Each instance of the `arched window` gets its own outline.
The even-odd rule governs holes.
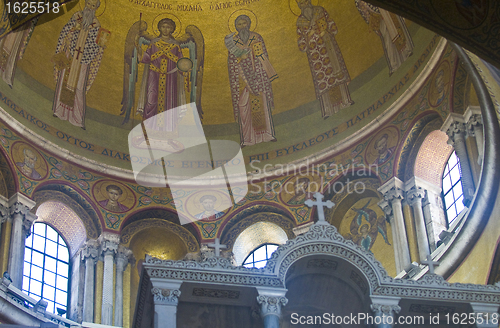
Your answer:
[[[459,160],[455,152],[452,152],[444,169],[442,181],[442,189],[446,215],[447,215],[448,225],[451,224],[465,207],[463,204],[463,195],[461,179],[461,169]]]
[[[264,267],[274,251],[279,247],[275,244],[265,244],[260,246],[250,253],[243,263],[243,266],[249,268],[260,268]]]
[[[65,241],[55,229],[45,223],[37,222],[33,226],[30,236],[26,240],[25,256],[23,278],[23,285],[22,289],[30,296],[36,299],[42,298],[48,302],[47,311],[56,313],[57,308],[63,309],[64,313],[67,309],[68,298],[69,262],[69,251]]]

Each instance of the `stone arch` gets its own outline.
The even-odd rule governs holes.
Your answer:
[[[83,221],[75,211],[69,206],[60,200],[50,199],[42,202],[41,204],[37,204],[37,208],[36,213],[38,217],[35,223],[40,222],[46,223],[56,230],[64,240],[69,249],[70,257],[73,257],[78,251],[88,237],[87,231]]]
[[[180,223],[179,214],[173,210],[157,207],[153,207],[151,208],[139,210],[133,213],[126,217],[121,226],[120,231],[124,231],[128,226],[132,224],[146,219],[150,219],[154,218],[163,221],[171,223],[178,226],[181,226]],[[199,244],[200,238],[199,232],[193,224],[187,224],[182,226],[182,227],[191,233],[197,239],[197,243]]]
[[[273,203],[261,202],[261,203],[243,208],[233,214],[227,221],[227,225],[223,226],[220,235],[221,242],[229,248],[227,249],[232,249],[235,242],[239,235],[248,228],[258,222],[267,222],[275,224],[284,231],[289,239],[294,238],[293,228],[295,227],[295,221],[290,213],[285,209],[277,206]]]
[[[327,224],[314,224],[308,232],[294,239],[279,247],[268,262],[265,268],[274,273],[281,281],[285,287],[287,274],[294,263],[302,259],[313,256],[328,257],[344,261],[356,269],[362,280],[366,285],[366,295],[372,295],[379,287],[383,283],[392,281],[381,263],[377,261],[372,253],[366,251],[351,241],[345,240],[338,232],[334,226]]]
[[[120,242],[125,246],[129,246],[136,235],[142,231],[152,229],[158,229],[171,232],[177,235],[184,244],[187,252],[199,252],[199,243],[193,234],[185,228],[169,221],[157,218],[148,218],[129,223],[126,227],[123,228],[120,234]]]
[[[416,157],[414,168],[414,175],[435,185],[440,187],[442,183],[443,170],[453,149],[453,147],[447,143],[448,137],[445,133],[439,130],[435,130],[428,134],[421,146]]]
[[[30,211],[36,214],[40,205],[44,204],[46,202],[58,202],[65,205],[77,215],[85,227],[86,235],[88,239],[97,239],[102,232],[101,222],[90,202],[87,200],[75,190],[69,186],[56,184],[50,184],[37,188],[33,194],[33,198],[37,205]]]
[[[413,177],[414,173],[414,164],[420,149],[427,136],[434,131],[440,129],[443,124],[443,120],[438,114],[433,112],[434,113],[424,113],[425,115],[420,117],[413,123],[401,145],[401,149],[395,167],[395,175],[402,181],[407,181]]]

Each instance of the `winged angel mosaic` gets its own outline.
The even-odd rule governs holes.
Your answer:
[[[139,68],[140,64],[145,64],[136,109],[136,114],[141,114],[144,121],[158,114],[165,112],[163,121],[148,120],[154,130],[161,132],[163,135],[176,132],[178,120],[182,115],[177,107],[187,103],[196,102],[200,118],[202,118],[201,99],[201,86],[204,63],[204,40],[201,31],[194,25],[187,26],[184,35],[176,37],[181,28],[180,22],[164,16],[157,23],[153,22],[154,36],[147,32],[147,23],[141,19],[131,26],[126,37],[124,59],[123,95],[121,113],[124,117],[122,124],[129,122],[135,102],[135,91]],[[175,149],[175,140],[169,140],[170,145]]]

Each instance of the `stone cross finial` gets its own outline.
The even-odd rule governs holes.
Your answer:
[[[228,247],[225,245],[220,244],[220,242],[219,238],[215,238],[215,242],[207,245],[208,247],[216,249],[215,250],[215,256],[218,257],[220,256],[220,251],[221,249],[225,249]]]
[[[439,264],[439,262],[435,261],[432,260],[432,256],[431,255],[427,255],[427,260],[423,261],[420,262],[423,264],[424,264],[428,265],[430,274],[434,274],[434,266],[438,266]]]
[[[335,204],[329,200],[325,202],[322,201],[323,197],[324,197],[321,193],[317,192],[313,195],[316,200],[316,201],[309,199],[305,201],[305,204],[309,207],[317,206],[318,216],[318,220],[317,224],[328,224],[325,219],[324,211],[323,206],[325,206],[328,208],[332,208]]]

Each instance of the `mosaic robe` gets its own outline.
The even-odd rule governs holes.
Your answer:
[[[275,137],[274,126],[271,113],[274,107],[274,102],[271,82],[279,76],[271,65],[268,59],[268,54],[262,37],[258,33],[250,32],[249,40],[245,42],[237,35],[233,36],[234,43],[239,49],[248,51],[248,55],[238,57],[229,51],[228,58],[228,67],[233,107],[235,118],[238,122],[240,127],[240,134],[241,146],[248,146],[263,142],[274,141]]]
[[[177,43],[169,43],[159,39],[153,39],[140,61],[146,64],[144,73],[138,110],[143,112],[143,116],[146,126],[154,131],[167,132],[161,135],[171,138],[175,137],[178,123],[180,118],[180,111],[177,107],[186,104],[184,85],[184,79],[181,73],[177,69],[177,63],[179,59],[183,57],[180,47]],[[165,113],[162,115],[155,115]]]
[[[360,0],[356,0],[356,4],[363,18],[373,31],[380,37],[389,69],[389,73],[390,75],[401,66],[401,65],[413,52],[414,45],[403,18],[399,16]]]
[[[56,50],[56,56],[65,56],[68,60],[66,67],[60,70],[55,67],[56,90],[53,105],[53,114],[63,120],[67,120],[72,124],[79,127],[85,128],[86,94],[90,89],[98,71],[104,50],[98,43],[100,38],[106,33],[108,37],[110,32],[100,28],[99,22],[96,17],[87,29],[82,29],[82,12],[77,12],[72,17],[69,22],[65,25],[60,34]]]
[[[334,36],[338,32],[334,22],[323,7],[313,6],[313,18],[310,20],[302,13],[297,20],[298,47],[300,51],[306,52],[309,62],[314,84],[317,99],[319,99],[323,118],[326,118],[344,108],[349,106],[353,103],[347,86],[350,81],[350,77],[339,47]]]
[[[35,18],[14,31],[12,31],[0,39],[0,73],[3,80],[11,87],[13,86],[13,82],[18,59],[21,59],[23,55],[30,38],[38,19]]]

